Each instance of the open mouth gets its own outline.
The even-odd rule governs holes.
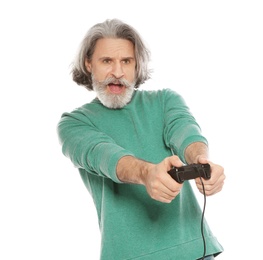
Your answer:
[[[111,83],[109,85],[108,83],[108,88],[111,93],[115,94],[119,94],[121,93],[125,90],[125,86],[121,84]]]

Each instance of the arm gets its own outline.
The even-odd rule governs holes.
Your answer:
[[[185,159],[188,164],[194,163],[198,163],[199,162],[199,158],[203,157],[204,158],[208,158],[208,147],[205,143],[199,142],[195,142],[191,144],[185,149],[185,153],[184,155]]]
[[[167,203],[171,202],[179,193],[182,185],[175,182],[167,172],[173,166],[180,166],[183,164],[177,156],[168,157],[158,164],[154,164],[138,159],[130,152],[117,145],[115,141],[111,137],[97,129],[87,117],[78,111],[73,113],[65,113],[60,121],[58,125],[58,134],[64,155],[70,158],[73,163],[76,167],[85,169],[89,173],[112,179],[115,182],[119,183],[123,182],[128,183],[140,184],[145,186],[148,193],[153,199]]]
[[[168,157],[164,159],[161,163],[157,164],[153,164],[136,158],[132,156],[123,156],[119,161],[117,167],[117,175],[120,181],[128,183],[140,184],[144,185],[149,195],[154,199],[165,203],[169,203],[179,194],[182,184],[175,182],[167,172],[169,170],[174,166],[181,166],[182,162],[180,161],[179,157],[175,156]]]
[[[173,153],[179,156],[181,160],[185,163],[193,163],[197,155],[202,154],[207,155],[207,142],[206,138],[202,135],[200,127],[191,113],[183,98],[181,96],[170,90],[165,92],[164,99],[164,138],[166,145],[172,149]],[[199,147],[191,145],[197,143]],[[198,144],[203,144],[202,147]],[[188,151],[185,150],[188,149]]]
[[[96,128],[86,115],[78,111],[74,111],[76,112],[63,114],[57,129],[60,142],[62,146],[63,154],[71,160],[75,167],[84,169],[89,173],[103,177],[109,178],[116,182],[120,182],[116,175],[116,167],[118,162],[121,157],[134,154],[121,147],[109,136]]]
[[[211,167],[211,179],[204,181],[206,194],[209,195],[215,194],[221,190],[223,186],[225,177],[223,167],[215,164],[208,160],[209,155],[207,141],[201,134],[201,130],[195,119],[189,110],[182,97],[171,91],[167,91],[165,98],[165,127],[164,131],[165,141],[168,147],[171,147],[175,154],[177,154],[184,163],[209,163]],[[195,181],[200,192],[203,192],[202,185],[199,178]]]

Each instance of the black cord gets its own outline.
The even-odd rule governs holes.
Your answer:
[[[203,190],[204,200],[203,210],[202,214],[201,223],[201,232],[203,241],[204,249],[202,260],[203,259],[205,258],[206,250],[206,242],[205,240],[203,227],[204,221],[204,216],[206,204],[206,197],[205,190],[202,178],[200,177],[201,182]]]

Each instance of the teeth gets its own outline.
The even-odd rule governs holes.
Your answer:
[[[122,85],[122,84],[115,83],[111,83],[109,85],[123,86]]]

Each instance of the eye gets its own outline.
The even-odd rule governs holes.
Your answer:
[[[130,64],[131,62],[131,60],[129,59],[126,59],[122,60],[122,63],[125,64]]]
[[[110,64],[111,63],[111,59],[105,58],[105,60],[104,58],[102,62],[105,64]]]

